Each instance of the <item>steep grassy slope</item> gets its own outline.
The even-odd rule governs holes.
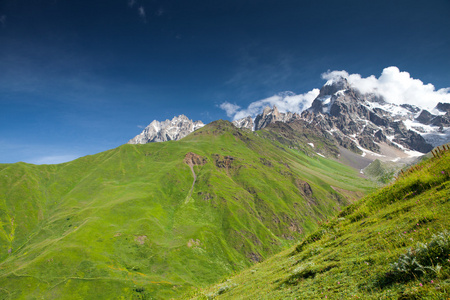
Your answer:
[[[348,207],[335,218],[322,223],[319,229],[302,240],[300,244],[269,259],[212,287],[189,294],[185,298],[206,299],[381,299],[447,299],[450,295],[450,150],[438,158],[432,158],[421,163],[399,178],[395,183],[376,192]]]
[[[231,273],[271,256],[316,228],[316,222],[329,216],[371,188],[370,182],[361,179],[355,171],[340,164],[317,157],[310,157],[252,133],[238,130],[227,121],[216,121],[180,141],[139,145],[124,145],[115,149],[60,165],[31,165],[22,163],[0,165],[0,299],[34,298],[59,299],[167,298],[181,293],[190,287],[210,284]]]

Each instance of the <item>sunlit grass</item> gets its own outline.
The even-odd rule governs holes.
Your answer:
[[[369,181],[362,179],[356,171],[334,162],[274,143],[257,134],[237,130],[228,122],[220,121],[195,132],[181,141],[140,145],[124,145],[115,149],[59,165],[38,166],[20,163],[0,166],[0,298],[95,299],[133,298],[137,299],[168,298],[179,295],[193,287],[206,286],[269,257],[294,244],[300,238],[316,229],[318,220],[324,220],[355,199],[354,195],[372,190],[375,186]],[[197,179],[191,194],[193,179],[192,171],[183,161],[187,152],[193,152],[205,158],[207,164],[194,166]],[[314,193],[306,198],[297,185],[298,180],[308,182]],[[227,168],[217,167],[217,160],[224,160],[227,155],[233,157],[233,162]]]
[[[227,279],[223,283],[203,289],[193,291],[184,298],[203,299],[378,299],[446,299],[450,294],[450,256],[448,232],[450,225],[450,151],[446,151],[440,158],[433,158],[412,169],[394,183],[370,195],[345,209],[334,218],[322,223],[318,229],[306,237],[296,246]]]

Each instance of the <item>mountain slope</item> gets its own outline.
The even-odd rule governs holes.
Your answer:
[[[193,292],[185,298],[204,299],[208,298],[221,299],[446,299],[450,293],[450,197],[450,152],[448,150],[410,169],[393,184],[382,189],[349,206],[336,217],[321,224],[318,230],[305,238],[297,246],[283,252],[221,283],[201,291]]]
[[[115,149],[59,165],[31,165],[22,163],[0,165],[0,298],[90,299],[107,298],[168,298],[179,294],[192,286],[203,286],[272,255],[315,229],[318,220],[325,219],[372,188],[372,183],[359,177],[354,170],[316,155],[312,157],[255,133],[239,130],[228,121],[216,121],[196,131],[180,141],[139,145],[124,145]]]

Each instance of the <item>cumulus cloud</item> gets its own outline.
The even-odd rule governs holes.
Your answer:
[[[408,72],[400,71],[395,65],[384,69],[378,79],[374,75],[364,78],[359,74],[349,74],[345,71],[329,71],[322,74],[322,78],[326,80],[334,80],[340,77],[347,78],[349,84],[364,93],[380,93],[388,102],[396,104],[411,104],[430,109],[434,108],[438,102],[450,103],[450,88],[445,88],[437,90],[431,83],[425,84],[420,80],[412,78]]]
[[[224,102],[219,106],[223,111],[224,109],[228,117],[233,117],[240,108],[238,105],[227,102]]]
[[[305,109],[309,108],[314,99],[319,95],[319,89],[314,89],[304,94],[297,94],[290,92],[285,92],[260,100],[253,102],[246,108],[242,109],[237,105],[225,102],[220,105],[220,108],[226,111],[227,115],[235,120],[249,116],[254,117],[262,111],[267,106],[273,107],[275,104],[280,112],[295,112],[300,113]]]

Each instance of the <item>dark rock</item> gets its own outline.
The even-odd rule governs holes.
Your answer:
[[[220,168],[224,168],[228,169],[232,167],[232,162],[233,162],[235,158],[231,156],[222,156],[218,154],[214,154],[213,156],[214,158],[216,167]]]
[[[433,148],[433,146],[427,143],[423,137],[414,131],[409,130],[404,133],[403,133],[401,137],[396,137],[393,141],[404,146],[408,148],[422,153],[426,153],[430,152]]]
[[[307,197],[311,197],[313,194],[313,192],[310,185],[305,181],[299,180],[301,179],[297,179],[296,178],[295,183],[300,192]]]
[[[386,142],[387,140],[386,136],[384,135],[382,130],[381,129],[377,131],[374,135],[374,137],[375,141],[380,142]]]
[[[420,114],[415,120],[423,124],[427,125],[431,124],[432,119],[436,117],[436,116],[432,114],[428,111],[427,110],[423,110]]]
[[[372,137],[365,135],[358,137],[358,141],[360,145],[360,146],[373,152],[379,153],[380,152],[380,148],[374,141]]]
[[[443,103],[439,102],[436,107],[439,110],[443,112],[450,112],[450,103]]]
[[[420,111],[420,108],[416,106],[408,104],[401,104],[400,106],[410,111],[411,113],[416,114]]]
[[[431,121],[431,125],[442,127],[449,127],[450,125],[450,114],[448,111],[446,114],[442,116],[438,116],[436,117]]]

